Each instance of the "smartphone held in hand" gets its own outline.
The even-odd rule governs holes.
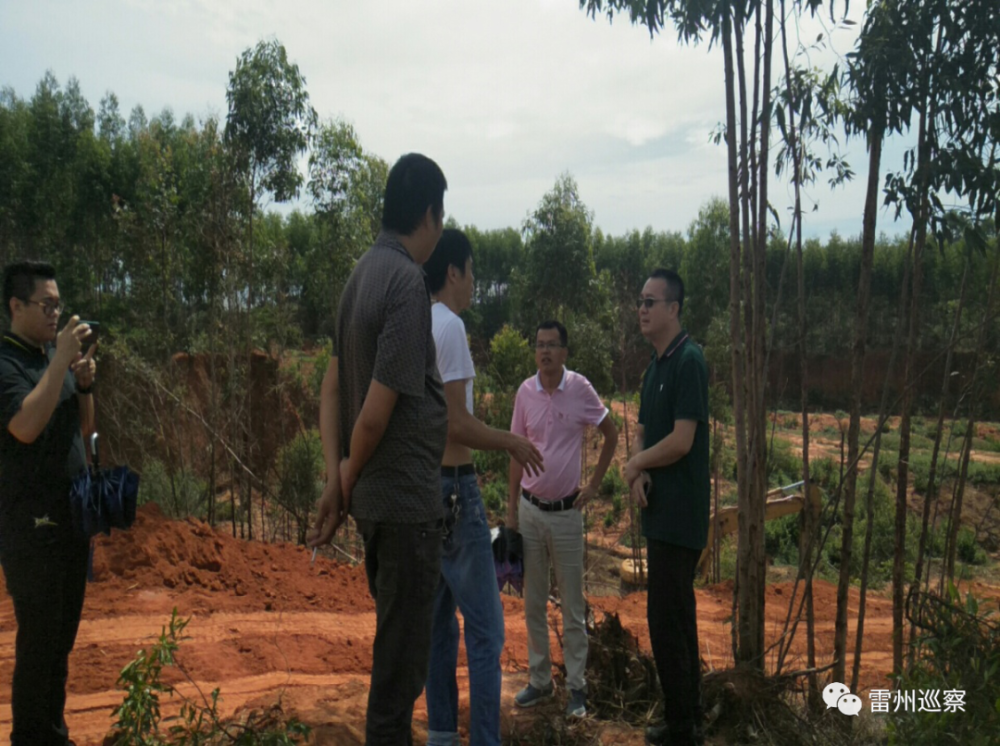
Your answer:
[[[100,329],[100,321],[80,320],[77,325],[85,324],[90,327],[90,334],[83,340],[90,343],[96,342],[98,338]]]

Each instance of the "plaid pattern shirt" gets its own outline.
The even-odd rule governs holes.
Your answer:
[[[439,519],[442,513],[440,497],[440,465],[447,436],[447,408],[436,360],[436,350],[432,333],[431,306],[422,270],[394,235],[383,231],[352,272],[340,301],[333,352],[339,363],[341,440],[345,456],[371,380],[375,380],[400,394],[383,438],[362,471],[352,495],[350,512],[357,519],[391,523],[419,523]]]

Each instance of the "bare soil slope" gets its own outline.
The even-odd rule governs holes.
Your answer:
[[[192,617],[178,655],[181,670],[169,669],[165,678],[189,695],[221,688],[223,713],[228,715],[241,708],[268,705],[281,698],[285,710],[313,726],[315,744],[361,744],[375,620],[363,567],[352,567],[320,556],[312,567],[308,550],[291,545],[244,542],[198,521],[168,521],[155,506],[145,506],[132,530],[99,540],[95,560],[96,582],[89,586],[82,624],[71,662],[67,719],[77,744],[101,744],[112,723],[111,712],[123,696],[114,686],[119,672],[140,649],[155,642],[175,606],[183,617]],[[731,586],[724,584],[698,591],[702,658],[711,669],[729,666]],[[513,712],[511,697],[526,682],[527,650],[522,601],[504,595],[507,639],[504,654],[505,730],[516,727],[519,715]],[[891,609],[888,600],[877,596],[869,602],[866,635],[870,652],[864,657],[864,688],[889,684]],[[13,667],[15,626],[11,600],[5,593],[0,594],[0,738],[5,739],[10,727],[10,681]],[[597,618],[605,611],[616,611],[648,651],[644,592],[623,597],[595,596],[591,599]],[[821,619],[820,651],[826,660],[832,648],[834,587],[819,583],[816,607]],[[768,636],[776,636],[786,613],[790,584],[777,584],[767,588]],[[611,727],[607,743],[642,743],[641,734]],[[419,741],[426,730],[426,708],[421,699],[415,717]],[[463,670],[459,672],[464,714],[467,719],[468,685]],[[166,702],[165,713],[176,714],[179,703]],[[559,626],[557,612],[551,612],[553,627]],[[559,651],[555,632],[551,644]]]

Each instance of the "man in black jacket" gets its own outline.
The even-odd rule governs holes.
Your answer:
[[[64,716],[69,655],[73,647],[82,610],[89,544],[73,531],[69,498],[71,480],[87,465],[82,436],[93,429],[93,404],[91,391],[96,371],[93,344],[84,356],[81,347],[92,331],[74,315],[59,332],[58,321],[63,308],[53,266],[36,261],[7,265],[3,275],[3,303],[12,323],[0,342],[0,524],[0,559],[18,624],[12,691],[12,746],[70,746]]]

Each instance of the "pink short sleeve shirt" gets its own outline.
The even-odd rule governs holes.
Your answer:
[[[585,428],[589,425],[598,426],[609,412],[586,377],[564,368],[563,377],[557,389],[551,395],[543,389],[537,374],[523,382],[516,395],[511,431],[528,438],[539,450],[543,456],[545,471],[536,477],[524,472],[520,486],[543,500],[559,500],[578,490],[581,474],[581,452]]]

